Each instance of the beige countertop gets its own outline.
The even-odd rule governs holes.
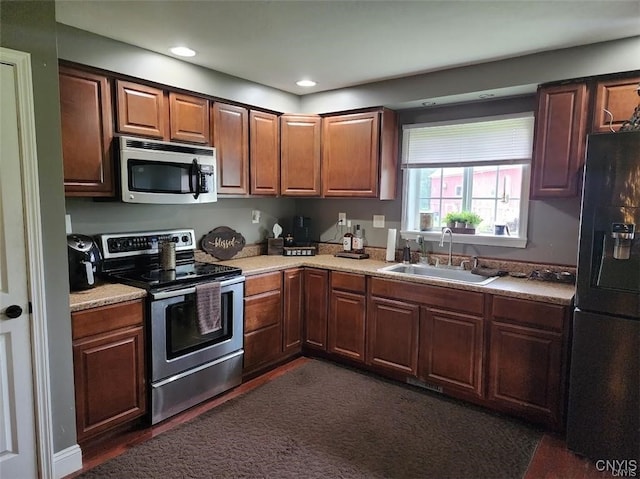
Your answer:
[[[100,283],[94,288],[78,292],[72,292],[70,295],[70,308],[71,312],[75,312],[87,309],[123,302],[146,297],[146,291],[142,289],[120,284],[104,283]]]
[[[464,290],[490,293],[496,295],[547,302],[562,305],[571,305],[575,292],[575,285],[539,281],[506,276],[499,278],[484,286],[431,278],[378,271],[382,267],[388,266],[394,263],[370,259],[359,260],[335,257],[328,254],[306,257],[291,257],[262,255],[220,262],[220,263],[241,268],[245,276],[249,276],[296,267],[310,267],[370,275],[383,278],[447,287]],[[71,293],[70,304],[72,312],[146,297],[146,290],[119,284],[102,283],[92,289]],[[219,261],[204,252],[196,252],[196,260],[205,262],[218,263]]]
[[[332,255],[321,255],[306,257],[290,257],[263,255],[221,262],[220,263],[240,267],[247,276],[301,266],[365,274],[390,279],[448,287],[457,289],[490,293],[495,295],[534,300],[563,305],[571,305],[575,292],[575,285],[540,281],[507,276],[499,278],[483,286],[425,277],[378,271],[380,268],[394,264],[378,260],[366,259],[359,260],[336,257]],[[209,262],[218,262],[206,253],[199,252],[197,256],[198,261]]]

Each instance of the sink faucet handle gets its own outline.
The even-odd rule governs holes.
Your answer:
[[[479,264],[478,258],[477,256],[473,256],[472,261],[473,259],[472,268],[474,268],[474,269],[478,267],[478,262]]]
[[[439,267],[439,263],[440,259],[436,257],[435,260],[435,266],[436,268]]]

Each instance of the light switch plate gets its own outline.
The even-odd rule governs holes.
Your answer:
[[[69,214],[65,214],[65,224],[66,234],[71,234],[72,232],[71,216]]]
[[[384,228],[385,226],[385,216],[383,215],[373,215],[373,227],[376,228]]]
[[[255,224],[259,223],[260,221],[261,214],[260,210],[252,210],[252,223]]]

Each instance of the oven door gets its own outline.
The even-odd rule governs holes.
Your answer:
[[[221,358],[242,349],[243,345],[243,309],[244,277],[240,276],[221,282],[221,328],[213,333],[201,334],[198,326],[195,287],[190,287],[178,290],[150,293],[150,303],[151,369],[150,374],[152,382],[158,381]]]

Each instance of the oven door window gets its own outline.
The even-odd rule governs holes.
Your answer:
[[[157,162],[146,160],[141,160],[129,159],[127,163],[129,190],[133,192],[166,193],[176,194],[191,193],[190,178],[192,165],[184,163]]]
[[[201,334],[197,318],[195,294],[184,295],[185,301],[169,305],[166,309],[167,359],[173,359],[232,338],[232,293],[222,293],[221,298],[221,306],[220,310],[221,320],[221,329],[210,333]]]

